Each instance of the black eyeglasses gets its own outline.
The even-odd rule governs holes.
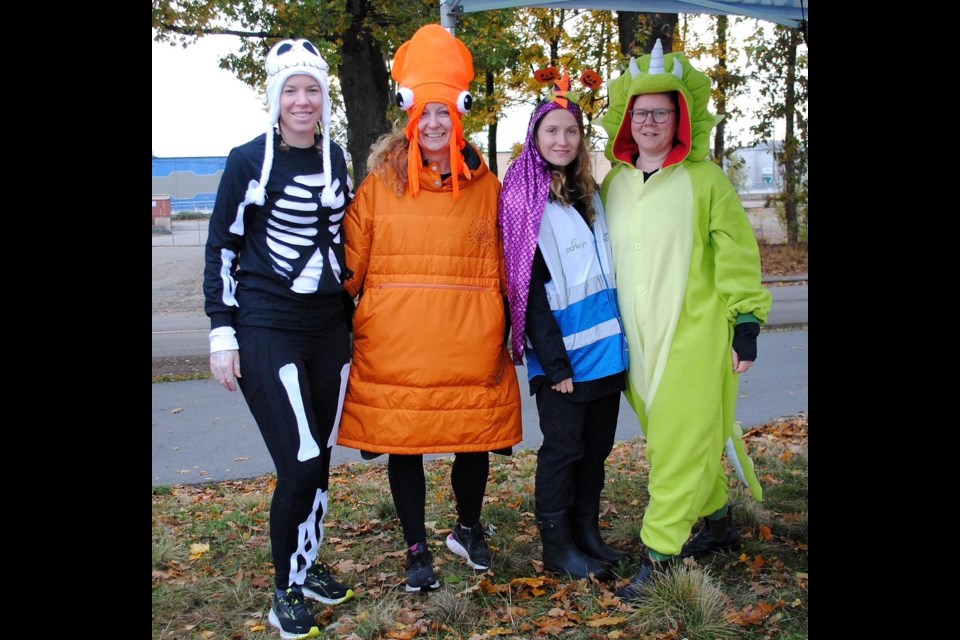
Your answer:
[[[660,124],[665,123],[669,117],[670,114],[675,111],[672,109],[659,108],[654,110],[638,109],[633,109],[629,111],[633,123],[638,124],[642,124],[646,121],[649,114],[653,114],[653,119],[655,123]]]

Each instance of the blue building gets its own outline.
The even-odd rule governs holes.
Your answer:
[[[172,214],[188,211],[212,212],[217,190],[226,162],[226,156],[218,157],[189,157],[153,158],[153,196],[165,195],[170,197],[170,209]],[[734,152],[744,161],[741,184],[734,185],[741,195],[772,194],[782,191],[782,180],[774,159],[775,143],[763,143],[753,147],[741,147]],[[592,152],[595,179],[600,183],[610,168],[610,163],[605,159],[602,148]],[[498,157],[499,178],[502,180],[511,161],[509,152],[499,152]]]
[[[153,195],[166,195],[170,196],[172,214],[185,211],[212,211],[218,186],[226,163],[226,156],[221,157],[194,157],[152,158],[152,183]]]

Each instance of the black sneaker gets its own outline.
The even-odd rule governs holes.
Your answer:
[[[438,589],[440,585],[433,568],[433,557],[425,542],[421,541],[407,550],[406,585],[406,592],[428,591]]]
[[[455,525],[452,533],[447,536],[446,545],[453,553],[466,559],[469,565],[476,570],[485,570],[489,568],[492,562],[492,555],[485,541],[485,532],[479,521],[469,528],[463,528],[459,523]]]
[[[329,566],[323,563],[315,563],[307,572],[305,582],[302,589],[304,595],[327,605],[334,605],[342,603],[350,599],[355,595],[352,589],[336,580],[332,575]]]
[[[280,630],[280,635],[283,640],[298,640],[321,637],[321,632],[314,616],[305,605],[302,591],[297,587],[290,587],[281,597],[276,597],[269,613],[268,618],[270,624]]]

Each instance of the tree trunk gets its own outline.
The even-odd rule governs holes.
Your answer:
[[[498,123],[496,117],[488,127],[487,131],[488,147],[488,165],[490,170],[496,175],[498,175],[497,147],[497,135]],[[486,87],[486,95],[489,97],[494,94],[495,86],[495,78],[492,71],[487,71],[485,75]]]
[[[669,53],[673,51],[673,41],[674,35],[678,22],[678,13],[650,13],[646,14],[650,29],[649,37],[646,42],[646,47],[643,53],[651,53],[658,38],[661,42],[664,53]]]
[[[618,11],[617,16],[620,50],[624,56],[640,57],[651,52],[658,38],[660,38],[664,53],[670,53],[673,49],[673,39],[678,21],[678,13],[653,13]]]
[[[718,115],[726,115],[726,89],[728,84],[727,51],[726,41],[728,22],[727,15],[717,15],[716,41],[717,65],[717,76],[715,84],[717,88],[715,103]],[[714,134],[714,162],[723,167],[725,151],[725,144],[724,139],[726,118],[716,126]]]
[[[362,22],[358,17],[343,35],[343,43],[339,50],[342,57],[342,64],[338,73],[347,119],[349,126],[347,130],[347,146],[352,162],[354,186],[358,186],[366,175],[367,169],[366,165],[371,147],[377,138],[392,129],[386,114],[391,99],[390,92],[391,82],[379,44],[370,32],[361,28]],[[354,8],[351,12],[357,17],[359,8]]]
[[[791,29],[788,53],[785,103],[786,102],[785,134],[783,155],[784,185],[784,201],[787,238],[788,245],[792,247],[799,245],[799,228],[797,200],[797,184],[800,178],[796,173],[796,165],[797,143],[794,124],[794,115],[796,107],[796,92],[795,87],[796,75],[797,50],[799,37],[797,29]]]
[[[617,20],[620,50],[621,54],[626,57],[639,57],[643,52],[637,51],[636,42],[636,36],[640,23],[640,15],[638,12],[626,11],[617,11]]]

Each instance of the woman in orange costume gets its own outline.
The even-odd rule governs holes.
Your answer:
[[[502,243],[497,218],[500,184],[476,148],[464,141],[461,117],[473,102],[468,90],[474,75],[471,55],[464,44],[438,25],[427,25],[396,52],[392,74],[399,86],[398,103],[410,116],[405,130],[386,134],[374,146],[368,162],[369,174],[360,186],[345,219],[347,265],[354,275],[343,284],[351,295],[360,295],[354,322],[354,358],[337,443],[367,452],[387,453],[390,488],[408,547],[406,585],[408,592],[439,588],[426,538],[423,454],[455,453],[451,476],[459,519],[445,544],[476,569],[486,570],[492,562],[480,516],[489,470],[489,451],[507,450],[522,440],[519,382],[507,349],[506,283]]]

